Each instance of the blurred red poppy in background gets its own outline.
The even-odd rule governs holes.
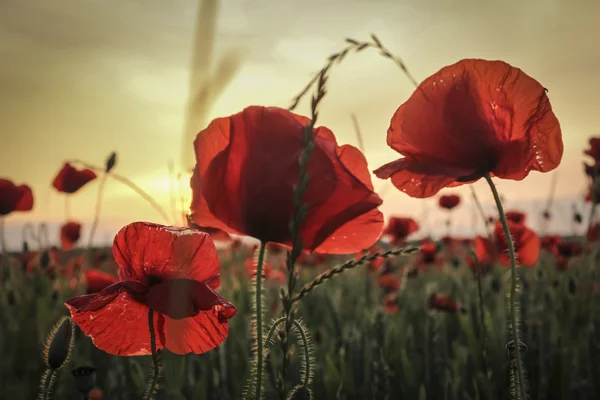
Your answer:
[[[563,151],[560,126],[553,112],[544,87],[519,69],[501,61],[490,61],[475,59],[466,59],[442,69],[424,81],[404,104],[399,107],[392,119],[387,135],[387,144],[405,157],[380,167],[374,172],[379,178],[386,179],[390,178],[396,187],[410,196],[421,198],[431,197],[444,187],[453,187],[476,181],[489,173],[500,178],[518,180],[524,179],[531,170],[546,172],[559,166]]]
[[[391,237],[393,243],[397,245],[405,241],[408,236],[413,233],[419,230],[419,225],[412,218],[396,217],[391,217],[384,231],[384,235]]]
[[[583,252],[583,248],[579,243],[573,242],[562,242],[556,246],[557,266],[558,270],[565,270],[568,268],[569,262],[572,258],[581,255]]]
[[[401,284],[401,280],[396,277],[390,274],[383,274],[378,280],[378,286],[380,286],[384,291],[389,292],[397,291],[400,288]]]
[[[191,207],[193,221],[201,221],[202,225],[221,229],[229,233],[251,236],[261,241],[292,245],[289,224],[295,211],[293,187],[299,183],[300,171],[298,159],[305,149],[304,131],[310,120],[280,108],[252,106],[230,117],[216,119],[204,130],[198,134],[194,143],[197,163],[191,181],[193,196]],[[349,254],[369,247],[381,236],[384,218],[377,208],[382,202],[373,189],[365,157],[360,151],[349,145],[338,146],[333,133],[325,127],[313,128],[314,147],[306,168],[310,179],[302,200],[308,208],[298,232],[305,249],[329,254]]]
[[[455,301],[448,297],[437,293],[432,293],[428,300],[428,305],[430,309],[434,310],[447,312],[452,313],[456,313],[464,310],[460,302]]]
[[[0,215],[7,215],[15,211],[30,211],[33,207],[33,193],[29,186],[25,185],[16,186],[12,181],[5,179],[0,179]]]
[[[526,220],[526,216],[523,212],[511,210],[505,212],[505,216],[507,220],[507,221],[511,221],[517,224],[524,224]]]
[[[390,293],[384,297],[384,308],[387,314],[392,315],[399,311],[399,306],[398,302],[397,295],[396,293]]]
[[[91,269],[85,272],[85,277],[86,285],[88,294],[92,294],[97,293],[114,284],[118,281],[114,276],[96,269]]]
[[[82,187],[89,182],[95,179],[97,176],[92,170],[88,169],[78,170],[70,165],[69,163],[65,163],[63,167],[56,176],[53,182],[53,186],[60,192],[69,193],[69,194],[77,192]]]
[[[558,245],[559,245],[563,242],[563,238],[561,236],[555,235],[549,235],[544,237],[541,241],[541,247],[556,255],[557,253],[558,255]]]
[[[518,264],[531,267],[535,265],[539,256],[541,245],[539,237],[535,232],[524,225],[508,220],[507,222],[514,245]],[[480,263],[484,265],[493,262],[498,257],[500,262],[506,266],[511,266],[508,251],[508,246],[501,222],[496,222],[494,229],[494,244],[487,238],[477,236],[475,244],[475,251]]]
[[[460,204],[460,197],[457,195],[444,195],[439,197],[439,206],[442,208],[450,210],[456,207]]]
[[[157,350],[165,348],[176,354],[203,353],[217,346],[224,341],[228,334],[228,319],[236,313],[235,307],[215,291],[219,284],[219,264],[215,247],[207,234],[196,230],[163,226],[140,221],[123,227],[117,235],[113,245],[113,255],[120,268],[119,274],[120,282],[107,287],[98,293],[71,298],[66,304],[74,321],[98,348],[112,354],[126,356],[151,354],[150,335],[148,323],[149,310],[153,310]]]
[[[60,231],[60,235],[61,247],[65,250],[71,250],[76,244],[79,240],[81,235],[81,223],[70,221],[61,226]]]

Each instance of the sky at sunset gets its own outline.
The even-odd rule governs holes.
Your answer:
[[[26,0],[0,0],[0,177],[31,185],[36,205],[32,213],[11,215],[7,221],[9,246],[16,247],[20,241],[20,228],[25,221],[46,221],[53,231],[64,219],[63,197],[50,184],[65,160],[77,158],[100,166],[111,151],[117,151],[119,159],[114,171],[135,181],[171,213],[169,162],[179,171],[190,166],[191,132],[201,131],[212,118],[235,113],[252,104],[286,107],[331,53],[343,48],[345,37],[367,40],[373,31],[394,54],[402,58],[418,81],[463,58],[500,59],[522,69],[545,86],[562,128],[565,150],[561,166],[557,170],[556,217],[550,229],[565,233],[571,231],[571,208],[574,202],[581,208],[586,181],[582,171],[583,151],[590,136],[600,133],[600,22],[600,0],[507,0],[492,2],[477,0],[277,0],[229,0],[204,2],[204,16],[213,15],[197,30],[198,7],[202,2],[195,0]],[[365,152],[371,170],[399,156],[386,145],[386,131],[393,113],[415,89],[394,63],[367,49],[357,55],[350,55],[330,73],[329,93],[321,105],[320,123],[333,129],[340,143],[358,144],[350,115],[357,115],[365,143]],[[166,223],[152,208],[120,182],[108,180],[102,207],[98,243],[110,243],[116,231],[128,222],[143,220]],[[415,200],[373,177],[376,189],[382,194],[384,214],[410,215],[424,222],[422,232],[443,233],[446,215],[435,208],[436,199]],[[507,207],[532,212],[531,223],[537,226],[553,174],[533,173],[522,182],[497,181]],[[85,186],[71,201],[71,216],[85,223],[84,239],[94,212],[98,181]],[[468,187],[441,192],[462,194],[464,203],[454,217],[454,233],[466,234],[483,227],[475,217]],[[189,87],[197,89],[208,82],[213,90],[207,101],[188,114]],[[484,181],[474,185],[488,213],[493,211],[492,200]],[[296,111],[307,114],[309,104],[305,101]],[[202,50],[193,58],[193,46]],[[191,65],[199,67],[192,75]]]

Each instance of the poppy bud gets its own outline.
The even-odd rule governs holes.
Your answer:
[[[574,295],[576,291],[576,284],[574,280],[574,279],[571,278],[569,281],[568,286],[569,293],[572,295]]]
[[[48,266],[50,262],[50,256],[48,251],[44,251],[40,259],[40,265],[42,269],[46,269]]]
[[[545,210],[542,215],[543,215],[543,218],[547,220],[551,219],[551,213],[547,210]]]
[[[116,162],[117,155],[116,152],[112,152],[109,157],[106,161],[106,167],[105,169],[106,173],[110,172],[113,168],[115,166]]]
[[[77,390],[81,393],[86,394],[90,392],[94,388],[95,384],[95,368],[88,366],[82,366],[74,369],[71,372],[73,376]]]
[[[487,223],[487,224],[491,225],[492,224],[496,221],[495,220],[494,218],[490,216],[489,218],[488,216]]]
[[[74,325],[70,317],[63,317],[55,326],[49,334],[45,346],[44,359],[48,368],[53,369],[57,369],[63,366],[63,365],[68,359],[73,342],[73,337]]]
[[[579,224],[582,223],[582,216],[579,212],[575,212],[574,217],[574,221]]]
[[[23,241],[22,250],[23,253],[25,253],[29,252],[29,248],[28,243],[27,241]]]

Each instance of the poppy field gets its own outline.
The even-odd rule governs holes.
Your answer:
[[[218,117],[198,131],[192,144],[196,163],[190,174],[191,201],[183,208],[182,224],[163,225],[153,221],[131,221],[119,230],[110,249],[91,246],[101,217],[102,196],[108,179],[120,180],[163,216],[164,212],[151,194],[120,174],[117,151],[100,166],[76,159],[63,162],[50,185],[65,201],[65,215],[81,190],[98,190],[97,203],[89,238],[81,237],[82,223],[67,217],[60,229],[58,245],[49,243],[44,225],[25,224],[21,251],[8,251],[3,234],[6,219],[33,209],[38,200],[32,188],[5,175],[0,178],[0,236],[3,248],[0,269],[0,399],[9,399],[291,399],[597,399],[600,395],[600,316],[596,306],[599,291],[600,226],[595,220],[600,170],[600,138],[592,138],[584,150],[590,216],[572,215],[582,234],[565,237],[536,231],[529,222],[536,217],[505,206],[496,186],[499,180],[526,181],[529,174],[552,173],[563,160],[563,133],[546,88],[527,72],[499,60],[465,59],[443,67],[419,84],[404,65],[374,34],[368,41],[348,39],[342,51],[333,54],[287,109],[253,104],[232,115]],[[361,149],[339,142],[331,129],[320,125],[319,116],[334,67],[349,54],[373,49],[397,65],[416,90],[391,116],[386,141],[399,158],[384,165],[369,165]],[[408,210],[384,216],[380,209],[385,199],[374,190],[373,178],[389,181],[392,188],[416,199],[436,198],[449,227],[453,212],[467,200],[444,189],[485,181],[496,208],[490,216],[472,191],[486,234],[469,236],[415,237],[422,223]],[[301,115],[294,110],[305,98],[310,104],[310,115]],[[554,209],[539,207],[540,217],[551,221]]]

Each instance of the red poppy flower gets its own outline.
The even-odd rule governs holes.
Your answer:
[[[66,304],[74,321],[86,335],[91,337],[97,347],[109,353],[122,356],[151,354],[148,317],[151,308],[154,312],[154,326],[157,350],[165,348],[176,354],[203,353],[217,346],[224,341],[228,333],[228,319],[236,313],[235,307],[224,298],[214,291],[219,285],[219,264],[215,247],[206,233],[184,228],[169,227],[149,223],[138,222],[125,226],[117,235],[113,245],[113,255],[119,267],[120,282],[107,287],[98,293],[71,298]]]
[[[69,163],[65,163],[65,164],[53,181],[53,185],[59,192],[70,193],[75,193],[83,186],[97,177],[97,176],[92,170],[88,169],[78,170],[70,165]]]
[[[545,249],[554,254],[558,254],[558,246],[563,242],[563,238],[561,236],[555,235],[548,235],[543,238],[541,242],[541,247]]]
[[[389,292],[397,291],[400,287],[401,286],[401,282],[398,278],[394,276],[389,274],[381,275],[378,281],[378,284],[384,291]]]
[[[114,284],[117,283],[117,279],[111,275],[96,269],[92,269],[85,272],[85,277],[87,289],[87,293],[90,294],[97,293]]]
[[[382,166],[374,172],[381,179],[390,179],[397,188],[413,197],[425,198],[433,196],[444,187],[453,187],[476,181],[488,173],[503,179],[522,180],[533,170],[544,172],[552,170],[559,165],[563,151],[560,126],[553,112],[544,87],[520,70],[500,61],[468,59],[446,67],[424,81],[404,104],[399,107],[392,119],[387,136],[387,144],[405,157]]]
[[[465,311],[460,302],[455,301],[448,297],[437,293],[430,294],[428,301],[428,305],[430,309],[434,310],[447,312],[452,313],[456,313],[460,311]]]
[[[396,217],[391,217],[389,222],[385,229],[384,234],[389,236],[392,238],[392,242],[397,245],[404,241],[409,235],[419,230],[419,225],[412,218]]]
[[[81,235],[81,224],[73,221],[70,221],[61,226],[60,231],[60,237],[61,245],[64,250],[71,250],[79,240]]]
[[[0,179],[0,215],[7,215],[15,211],[30,211],[33,207],[33,197],[32,190],[26,185],[16,186],[12,181],[5,179]]]
[[[557,266],[559,270],[567,270],[569,262],[573,257],[583,254],[583,249],[580,244],[574,242],[570,242],[566,243],[564,242],[557,245],[556,249],[557,261]]]
[[[505,216],[508,221],[511,221],[517,224],[524,224],[526,220],[526,215],[522,212],[518,211],[514,211],[510,210],[512,211],[507,211],[505,212]]]
[[[518,264],[528,266],[534,266],[538,259],[541,245],[540,240],[537,234],[526,226],[511,221],[507,221],[512,238],[514,243]],[[497,222],[494,229],[494,244],[488,238],[476,237],[475,252],[481,265],[490,264],[498,256],[501,263],[510,267],[510,261],[508,253],[508,247],[502,224]]]
[[[191,181],[193,196],[191,207],[193,220],[231,233],[251,236],[261,241],[291,245],[290,222],[294,213],[293,187],[299,183],[299,169],[298,160],[304,149],[304,131],[310,120],[283,109],[254,106],[230,117],[216,119],[206,129],[199,133],[194,143],[197,163]],[[313,128],[314,149],[308,162],[307,171],[310,179],[302,200],[309,208],[298,231],[305,249],[329,254],[350,254],[370,246],[381,236],[384,218],[377,208],[383,201],[374,193],[366,160],[360,151],[350,145],[338,146],[333,133],[325,127]]]
[[[420,263],[425,265],[429,265],[437,263],[437,248],[436,244],[431,242],[427,242],[420,245],[420,252],[421,258]]]
[[[396,293],[389,293],[391,294],[385,296],[384,299],[384,308],[386,312],[388,315],[392,315],[399,311],[399,306]]]
[[[442,208],[450,210],[456,207],[460,204],[460,196],[456,195],[444,195],[439,197],[439,206]]]

